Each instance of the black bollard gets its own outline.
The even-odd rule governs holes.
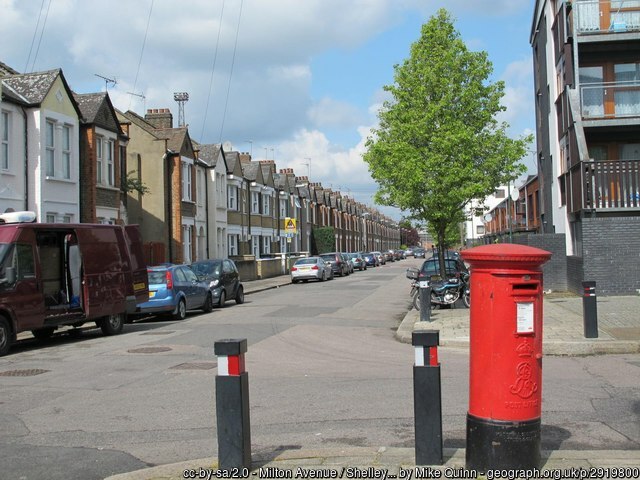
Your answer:
[[[427,322],[431,321],[431,287],[423,287],[420,281],[421,285],[419,289],[420,311],[420,322]]]
[[[415,364],[413,369],[414,389],[415,441],[415,465],[443,465],[443,447],[442,424],[441,393],[440,365],[438,361],[437,348],[439,341],[439,332],[435,330],[421,330],[412,332],[412,343],[415,349]]]
[[[214,351],[218,359],[218,374],[216,378],[216,408],[219,470],[227,470],[247,468],[251,468],[251,452],[249,400],[248,374],[245,370],[244,354],[247,350],[247,339],[242,339],[217,340],[214,345]]]
[[[587,338],[598,338],[597,304],[596,289],[596,281],[586,281],[582,282],[583,290],[583,315],[584,337]]]

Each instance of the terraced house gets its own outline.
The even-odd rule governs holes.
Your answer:
[[[640,235],[640,0],[536,0],[530,39],[533,50],[536,104],[538,177],[540,192],[540,225],[543,233],[566,235],[567,279],[571,290],[580,291],[582,280],[596,280],[599,292],[610,294],[635,294],[640,287],[640,259],[637,246]]]

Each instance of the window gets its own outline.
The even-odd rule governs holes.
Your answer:
[[[197,180],[196,187],[197,201],[198,205],[204,205],[204,196],[205,192],[204,179],[204,173],[200,168],[197,172]]]
[[[259,258],[260,254],[259,247],[260,247],[259,240],[259,236],[252,236],[251,241],[251,249],[252,255],[253,255],[257,258]]]
[[[183,261],[187,263],[191,263],[192,259],[191,258],[192,234],[192,226],[188,225],[183,225]]]
[[[505,189],[497,189],[494,194],[495,198],[499,199],[500,198],[505,198]]]
[[[54,177],[55,167],[55,149],[54,132],[55,126],[53,121],[46,120],[45,129],[45,161],[46,177]]]
[[[232,185],[228,185],[227,188],[227,205],[228,209],[233,210],[238,210],[237,193],[238,191],[237,186]]]
[[[255,214],[259,214],[260,212],[260,194],[257,192],[251,192],[251,213]]]
[[[62,223],[72,223],[72,215],[67,214],[62,216]]]
[[[46,223],[55,223],[56,221],[56,215],[52,213],[47,213],[46,216]]]
[[[103,143],[104,139],[100,136],[96,136],[96,180],[97,184],[102,184],[103,174],[102,176],[103,162]]]
[[[107,175],[106,177],[107,185],[111,186],[115,186],[115,179],[114,158],[115,144],[113,140],[108,140],[106,143],[106,157]]]
[[[267,254],[271,253],[271,238],[267,236],[263,236],[265,237],[262,237],[262,252],[263,254]]]
[[[476,234],[479,235],[484,235],[485,233],[485,226],[483,225],[476,225]]]
[[[9,162],[10,154],[9,149],[10,127],[10,114],[6,111],[2,111],[0,118],[0,169],[5,170],[9,170]]]
[[[71,179],[70,169],[71,171],[71,127],[67,125],[64,125],[62,131],[62,158],[63,178],[67,179]]]
[[[280,238],[280,252],[282,253],[286,253],[287,251],[287,238],[283,236],[283,237]]]
[[[266,194],[262,195],[262,203],[263,209],[262,214],[267,216],[271,214],[271,207],[270,209],[271,201],[271,197],[269,194]]]
[[[228,235],[228,255],[230,256],[234,256],[238,255],[238,235],[236,234],[232,234]]]
[[[191,189],[192,185],[192,180],[191,165],[186,162],[182,162],[182,199],[185,201],[192,201]]]
[[[283,218],[287,216],[287,201],[284,199],[280,199],[279,202],[280,219],[281,218]]]

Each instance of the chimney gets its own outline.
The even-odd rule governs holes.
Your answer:
[[[309,184],[309,181],[307,176],[301,176],[295,178],[296,183],[305,183]]]
[[[239,159],[241,164],[247,164],[251,163],[251,155],[250,155],[246,153],[240,153],[239,155]]]
[[[275,160],[259,160],[259,163],[263,165],[274,165],[275,167]]]
[[[173,117],[169,108],[164,108],[162,109],[147,109],[147,112],[145,116],[145,120],[153,125],[156,129],[166,129],[173,128]]]

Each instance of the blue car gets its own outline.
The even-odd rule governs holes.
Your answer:
[[[213,308],[213,301],[208,282],[200,281],[191,268],[185,265],[160,265],[158,266],[148,267],[149,293],[149,300],[137,306],[137,313],[143,314],[156,313],[164,313],[169,314],[179,320],[185,319],[187,310],[201,309],[205,312],[211,312]]]

